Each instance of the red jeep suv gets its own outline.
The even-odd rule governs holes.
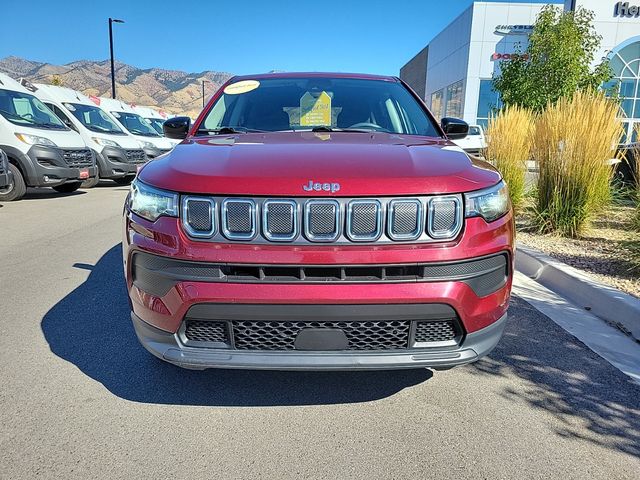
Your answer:
[[[125,206],[123,256],[133,322],[139,340],[153,355],[184,368],[315,369],[383,369],[429,367],[443,369],[477,360],[492,350],[503,334],[512,281],[514,228],[507,188],[491,164],[469,157],[449,140],[464,137],[469,126],[460,120],[445,118],[438,124],[417,95],[397,77],[309,73],[235,76],[216,93],[192,126],[185,116],[164,123],[166,137],[185,139],[172,152],[143,166],[133,184]]]

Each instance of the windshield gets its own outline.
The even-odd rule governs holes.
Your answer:
[[[159,135],[148,120],[135,113],[113,111],[112,114],[131,134],[153,137],[158,137]]]
[[[244,80],[228,85],[207,114],[199,129],[199,133],[208,133],[226,127],[243,130],[277,131],[296,130],[340,130],[373,131],[426,136],[440,136],[436,125],[418,102],[401,83],[389,81],[345,78],[312,78],[270,78],[258,80]]]
[[[87,128],[92,131],[96,132],[112,134],[118,134],[123,135],[124,133],[109,117],[104,111],[97,107],[89,105],[65,103],[64,106]]]
[[[470,126],[468,131],[468,135],[480,135],[481,133],[480,128],[477,126]]]
[[[154,118],[149,118],[145,119],[147,120],[158,134],[163,135],[163,125],[165,120],[164,119]]]
[[[15,91],[7,90],[0,90],[0,114],[6,119],[12,123],[19,125],[45,129],[67,130],[67,127],[59,120],[57,116],[38,99],[32,95]]]

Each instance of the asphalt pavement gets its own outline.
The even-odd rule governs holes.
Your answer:
[[[488,357],[475,364],[443,372],[424,370],[352,373],[264,372],[213,370],[201,372],[183,370],[153,358],[138,344],[130,323],[121,262],[121,211],[127,188],[106,185],[64,196],[45,189],[31,191],[24,201],[0,204],[0,478],[189,478],[249,479],[322,478],[330,479],[521,478],[638,478],[640,467],[640,386],[523,300],[513,297],[507,331],[498,348]]]

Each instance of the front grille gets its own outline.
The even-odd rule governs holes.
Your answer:
[[[430,203],[429,207],[428,230],[429,235],[435,238],[450,238],[453,232],[457,231],[460,219],[459,212],[462,210],[460,200],[456,197],[442,197],[437,199],[433,199]]]
[[[66,163],[70,167],[76,168],[91,167],[93,164],[93,155],[90,149],[85,149],[83,150],[63,150],[63,157]]]
[[[348,238],[354,241],[374,241],[382,234],[382,214],[380,202],[376,200],[353,200],[348,204],[346,234]]]
[[[183,208],[181,214],[182,222],[188,232],[202,230],[197,225],[208,225],[210,221],[219,222],[215,228],[209,229],[210,235],[198,234],[193,235],[197,240],[212,241],[251,241],[255,243],[284,242],[294,242],[298,244],[323,243],[349,244],[354,242],[385,243],[414,241],[423,243],[452,240],[460,233],[463,225],[463,209],[460,195],[415,198],[343,199],[329,199],[279,198],[275,199],[223,197],[183,195],[182,202],[195,198],[201,201],[209,198],[212,212],[207,211],[205,203],[197,212],[192,210],[188,219],[187,209]]]
[[[147,159],[146,155],[143,150],[139,149],[129,149],[124,151],[127,159],[127,163],[136,164],[146,163]]]
[[[223,231],[226,237],[230,239],[249,239],[253,238],[256,228],[256,220],[255,215],[256,211],[255,204],[252,200],[238,199],[225,199],[222,204],[222,217]]]
[[[183,225],[190,235],[196,237],[208,237],[214,234],[216,227],[214,215],[216,210],[214,201],[209,198],[203,197],[184,197],[182,205],[183,213]]]
[[[331,241],[336,239],[339,234],[339,212],[340,210],[338,202],[331,200],[312,200],[307,203],[305,211],[305,234],[310,241]]]
[[[416,329],[414,339],[416,343],[442,342],[455,340],[458,335],[457,329],[455,323],[452,321],[440,321],[436,322],[416,322]]]
[[[288,241],[293,239],[297,234],[297,228],[298,220],[296,203],[290,200],[267,200],[263,205],[263,222],[264,234],[267,239],[277,241]]]

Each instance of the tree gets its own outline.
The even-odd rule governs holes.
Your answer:
[[[51,82],[52,85],[57,86],[62,86],[62,80],[59,75],[53,75]]]
[[[575,11],[564,11],[559,7],[547,4],[536,19],[526,52],[518,51],[510,61],[503,61],[501,65],[501,73],[493,78],[494,87],[501,95],[503,103],[507,105],[518,105],[538,112],[543,110],[548,103],[553,104],[561,98],[571,98],[577,90],[595,90],[612,77],[608,60],[604,60],[592,69],[591,65],[601,41],[592,24],[594,12],[580,7]]]

